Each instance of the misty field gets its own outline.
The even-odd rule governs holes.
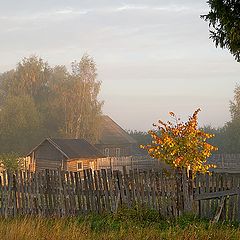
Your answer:
[[[198,219],[191,216],[182,217],[176,220],[163,220],[156,212],[147,210],[147,211],[122,210],[115,214],[101,215],[89,215],[84,217],[60,219],[40,218],[30,218],[32,217],[0,220],[0,235],[2,240],[10,239],[17,240],[36,240],[41,239],[48,240],[52,239],[56,240],[65,239],[71,240],[76,239],[82,239],[86,240],[91,239],[138,239],[178,239],[176,240],[198,239],[202,240],[209,239],[240,239],[240,227],[236,224],[221,223],[212,225],[207,221]]]

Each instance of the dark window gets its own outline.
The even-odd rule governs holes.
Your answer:
[[[121,151],[121,149],[120,148],[116,148],[116,157],[120,157]]]
[[[107,157],[109,157],[109,151],[110,153],[109,148],[105,148],[104,151],[104,155]]]

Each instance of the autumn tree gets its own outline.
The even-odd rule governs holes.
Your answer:
[[[81,62],[74,61],[72,64],[72,71],[70,77],[69,75],[70,80],[63,81],[59,87],[59,94],[61,95],[64,115],[65,123],[62,129],[62,134],[72,138],[84,138],[88,140],[93,143],[96,142],[99,136],[99,128],[101,117],[101,111],[103,102],[98,100],[98,96],[100,91],[101,82],[97,80],[97,72],[96,65],[93,59],[89,55],[84,55],[80,61]]]
[[[207,159],[211,156],[213,150],[214,151],[218,149],[207,142],[208,139],[213,137],[213,134],[208,134],[204,132],[200,129],[198,129],[198,114],[201,109],[197,109],[193,114],[185,123],[180,121],[173,112],[170,112],[170,116],[172,117],[174,121],[169,121],[166,123],[160,120],[158,124],[154,125],[156,129],[155,131],[149,131],[152,138],[152,143],[148,145],[142,146],[142,148],[146,149],[151,157],[158,159],[162,161],[175,168],[188,168],[192,170],[194,174],[198,172],[206,173],[210,168],[215,166],[206,163]]]
[[[51,73],[51,69],[47,62],[40,58],[34,55],[27,58],[23,58],[17,65],[16,69],[9,71],[8,73],[1,76],[1,88],[6,94],[11,95],[17,96],[24,95],[28,95],[32,97],[36,101],[34,102],[40,103],[45,97],[48,91],[48,83],[50,79]]]
[[[210,31],[210,37],[213,41],[217,47],[219,47],[228,49],[238,62],[240,61],[240,4],[239,0],[210,0],[206,3],[208,3],[210,10],[208,14],[200,16],[209,23]]]

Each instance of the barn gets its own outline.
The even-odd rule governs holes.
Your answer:
[[[55,139],[47,138],[27,154],[27,158],[29,163],[28,169],[32,171],[40,171],[46,169],[60,170],[71,171],[75,172],[90,168],[97,169],[97,160],[105,157],[96,147],[92,145],[84,139]]]

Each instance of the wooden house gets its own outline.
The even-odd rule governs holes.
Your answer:
[[[102,116],[100,136],[99,141],[95,145],[102,153],[103,154],[108,157],[126,157],[134,155],[134,154],[136,150],[137,143],[135,139],[134,139],[124,130],[115,122],[108,116],[104,115],[105,116]]]
[[[46,169],[62,170],[71,171],[75,172],[90,168],[95,169],[97,168],[97,160],[105,157],[96,147],[92,145],[84,139],[55,139],[47,138],[32,150],[27,156],[29,163],[28,169],[32,171],[40,171]]]

